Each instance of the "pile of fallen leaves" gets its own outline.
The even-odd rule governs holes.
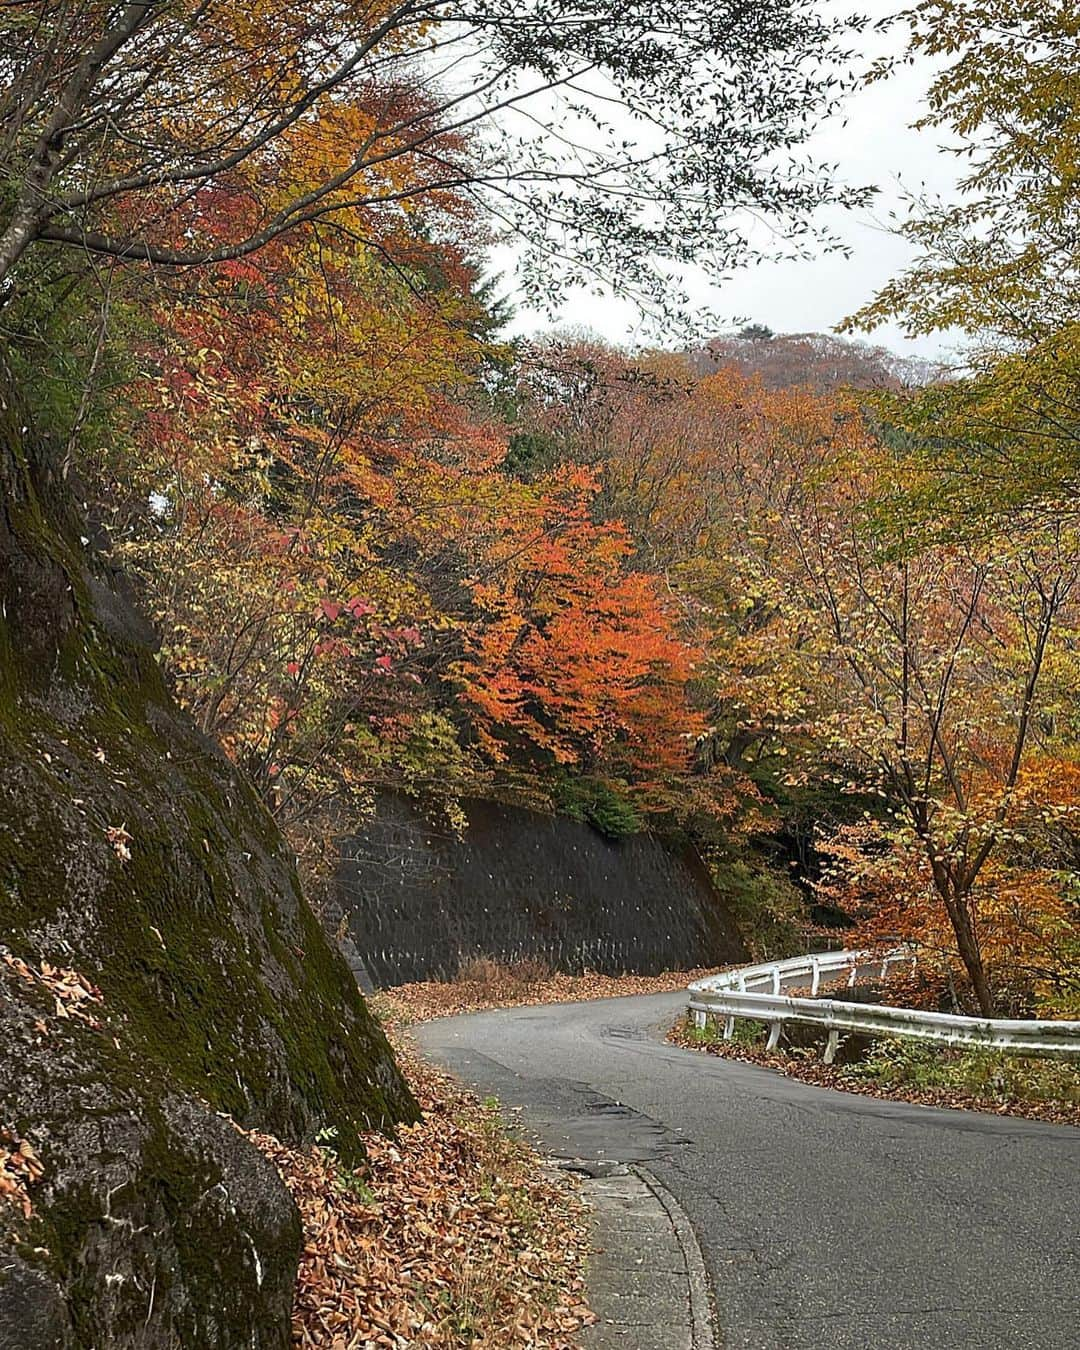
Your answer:
[[[683,990],[691,982],[717,972],[715,968],[668,972],[650,976],[632,975],[610,976],[589,972],[579,975],[548,973],[534,977],[523,976],[513,965],[496,967],[483,979],[460,979],[450,982],[420,982],[405,984],[381,991],[371,1000],[385,1020],[401,1025],[457,1014],[507,1007],[591,1000]]]
[[[686,1017],[679,1019],[668,1035],[669,1041],[689,1049],[757,1064],[806,1082],[847,1092],[935,1107],[966,1110],[1036,1119],[1052,1123],[1080,1126],[1080,1102],[1060,1099],[982,1096],[953,1087],[923,1086],[907,1082],[886,1082],[859,1074],[855,1065],[824,1065],[819,1057],[820,1050],[765,1050],[764,1045],[740,1040],[703,1039]]]
[[[365,1137],[366,1162],[355,1171],[344,1167],[329,1136],[311,1148],[291,1148],[268,1135],[248,1134],[276,1166],[299,1206],[305,1234],[293,1314],[293,1344],[323,1350],[395,1350],[416,1347],[510,1350],[517,1346],[549,1350],[573,1350],[577,1330],[593,1319],[585,1303],[584,1266],[589,1244],[582,1205],[570,1175],[549,1175],[535,1152],[508,1134],[496,1108],[481,1103],[447,1075],[424,1063],[400,1034],[394,1049],[423,1114],[416,1125],[401,1127],[395,1139],[373,1132]],[[101,992],[78,972],[43,963],[35,968],[0,946],[0,973],[34,986],[43,995],[39,1033],[47,1034],[50,1014],[100,1029]],[[0,1200],[32,1216],[32,1188],[44,1171],[33,1145],[10,1129],[0,1128]]]
[[[44,1169],[36,1152],[29,1142],[19,1138],[11,1130],[0,1130],[0,1197],[16,1205],[22,1212],[25,1218],[31,1218],[33,1208],[27,1187],[42,1177]]]
[[[77,971],[53,966],[44,960],[38,968],[30,965],[0,946],[0,959],[10,970],[29,984],[42,990],[52,999],[56,1015],[64,1019],[77,1019],[95,1029],[101,1029],[101,1022],[91,1009],[102,1004],[101,992],[94,985]],[[45,1031],[44,1024],[38,1023],[39,1030]]]
[[[275,1164],[300,1207],[305,1234],[293,1320],[295,1346],[353,1350],[411,1346],[508,1348],[526,1346],[556,1350],[575,1346],[575,1331],[592,1319],[585,1305],[583,1266],[589,1245],[581,1205],[570,1178],[547,1176],[534,1152],[507,1135],[496,1109],[482,1104],[446,1075],[425,1064],[400,1038],[395,1051],[424,1114],[416,1125],[401,1128],[395,1140],[373,1133],[364,1140],[369,1156],[361,1169],[347,1170],[334,1153],[332,1138],[311,1149],[291,1149],[268,1136],[251,1136]]]

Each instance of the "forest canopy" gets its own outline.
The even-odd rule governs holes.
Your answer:
[[[691,261],[716,278],[760,254],[741,223],[748,208],[774,222],[777,253],[824,248],[814,208],[865,201],[804,154],[808,133],[842,93],[857,22],[833,25],[786,0],[710,5],[369,4],[39,3],[8,6],[0,19],[0,59],[8,76],[0,117],[0,314],[8,366],[29,389],[58,474],[80,484],[95,541],[130,572],[162,638],[161,660],[177,697],[254,782],[316,878],[377,791],[405,791],[459,823],[462,797],[489,794],[601,821],[612,834],[645,827],[689,837],[729,880],[738,861],[751,939],[764,949],[802,940],[811,921],[851,924],[866,941],[920,943],[957,1007],[1060,1013],[1076,1007],[1077,607],[1075,376],[1075,30],[1066,7],[930,0],[908,13],[912,53],[941,59],[924,121],[960,136],[971,167],[959,205],[916,212],[903,227],[919,258],[849,322],[853,328],[899,318],[913,333],[960,327],[972,337],[965,369],[948,371],[828,334],[777,335],[754,324],[687,348],[674,327],[656,349],[622,350],[585,337],[514,343],[501,336],[509,306],[485,276],[492,242],[517,241],[520,299],[556,308],[569,287],[613,285],[669,324],[686,311],[677,268]]]

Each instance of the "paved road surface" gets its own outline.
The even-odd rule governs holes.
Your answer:
[[[716,1301],[720,1344],[730,1350],[859,1347],[863,1350],[1079,1349],[1080,1345],[1080,1130],[972,1113],[936,1111],[816,1088],[758,1068],[664,1045],[659,1036],[685,1002],[676,994],[499,1011],[436,1021],[416,1028],[421,1046],[477,1088],[523,1108],[525,1121],[554,1154],[644,1162],[682,1203],[701,1241]]]

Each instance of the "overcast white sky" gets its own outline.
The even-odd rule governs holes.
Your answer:
[[[949,194],[956,177],[956,160],[939,149],[941,133],[911,130],[930,77],[930,68],[903,66],[888,80],[860,90],[847,99],[845,117],[832,119],[819,130],[808,150],[820,161],[838,164],[840,176],[852,184],[874,184],[880,191],[871,209],[853,213],[834,211],[821,216],[852,249],[850,257],[830,253],[812,261],[766,264],[744,271],[720,289],[700,284],[693,293],[702,306],[737,321],[762,322],[778,332],[828,331],[875,293],[911,257],[907,245],[888,231],[890,210],[905,213],[902,190]],[[639,319],[633,305],[610,295],[602,297],[582,293],[568,301],[554,324],[547,317],[521,306],[508,330],[523,335],[566,326],[586,327],[612,343],[632,344],[639,338]],[[907,342],[896,327],[883,327],[868,338],[901,353],[941,358],[955,347],[954,338],[934,337]],[[873,0],[862,9],[879,17],[894,11],[894,4]],[[874,41],[874,53],[903,46],[899,29],[891,39]],[[509,271],[509,253],[495,262]]]

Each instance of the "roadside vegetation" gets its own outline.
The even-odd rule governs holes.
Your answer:
[[[748,1061],[819,1086],[923,1105],[1017,1116],[1080,1127],[1080,1066],[1068,1059],[946,1047],[899,1038],[874,1040],[855,1036],[842,1041],[839,1062],[829,1066],[821,1062],[823,1038],[808,1036],[802,1044],[785,1044],[771,1052],[765,1049],[767,1026],[748,1019],[737,1019],[731,1040],[723,1039],[722,1024],[711,1022],[701,1029],[688,1017],[679,1019],[668,1037],[674,1044],[715,1055]]]

